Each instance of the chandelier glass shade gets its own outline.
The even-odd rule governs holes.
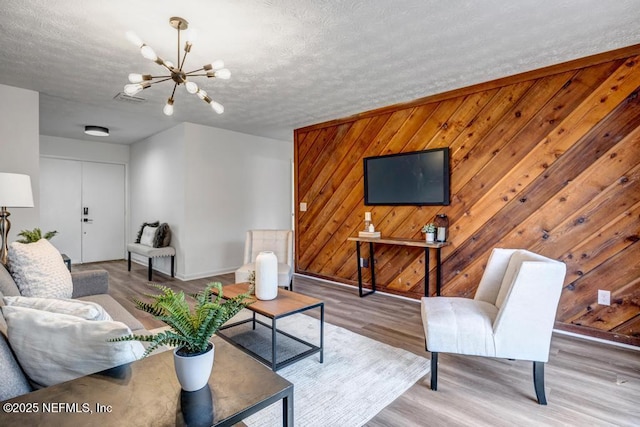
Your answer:
[[[229,79],[231,75],[230,71],[224,67],[224,61],[217,60],[192,71],[185,72],[183,67],[187,56],[191,50],[195,36],[195,30],[187,31],[185,44],[181,46],[181,32],[188,29],[188,23],[185,19],[178,17],[172,17],[169,21],[171,26],[176,29],[178,33],[177,42],[178,46],[177,53],[177,62],[174,64],[159,57],[152,48],[144,43],[135,33],[129,31],[125,34],[129,41],[139,48],[143,57],[156,63],[165,69],[169,74],[158,75],[131,73],[128,77],[130,84],[124,85],[124,94],[132,96],[154,84],[172,80],[174,84],[171,94],[163,108],[163,113],[169,117],[174,113],[174,97],[178,86],[183,85],[188,93],[193,94],[206,103],[218,114],[225,112],[222,105],[214,100],[191,79],[195,77],[202,77],[224,79]]]

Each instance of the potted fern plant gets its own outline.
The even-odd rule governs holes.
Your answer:
[[[17,235],[23,237],[16,242],[27,244],[25,243],[33,243],[38,241],[43,238],[49,240],[55,236],[58,232],[54,230],[54,231],[45,232],[44,237],[40,228],[35,228],[32,230],[23,230]]]
[[[210,340],[223,324],[252,302],[248,292],[229,299],[223,299],[222,285],[218,282],[207,284],[205,289],[196,294],[189,295],[194,301],[190,304],[183,291],[175,292],[166,286],[155,284],[149,285],[161,290],[160,294],[155,295],[147,294],[153,301],[149,303],[133,298],[136,308],[149,313],[169,326],[169,330],[150,335],[130,335],[112,339],[112,341],[141,341],[150,343],[143,356],[145,357],[162,345],[174,346],[174,360],[177,377],[184,391],[197,391],[207,384],[212,368],[214,356],[214,347]]]

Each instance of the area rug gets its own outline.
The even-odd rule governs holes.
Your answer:
[[[326,426],[356,427],[364,424],[429,372],[429,360],[409,352],[384,344],[325,322],[325,338],[324,363],[319,363],[319,354],[313,355],[276,372],[294,384],[294,425],[303,427]],[[278,320],[277,328],[319,345],[319,321],[302,313]],[[244,420],[249,427],[269,427],[282,425],[282,403],[277,403]],[[244,317],[246,312],[238,315]]]

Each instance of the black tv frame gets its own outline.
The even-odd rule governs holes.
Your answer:
[[[431,149],[412,152],[399,153],[379,156],[375,156],[363,158],[364,180],[364,204],[368,206],[446,206],[450,205],[450,154],[448,146],[441,148]],[[369,160],[406,156],[417,156],[432,152],[444,152],[443,165],[443,170],[442,183],[444,191],[443,194],[443,200],[439,201],[429,202],[418,201],[412,202],[369,202],[368,168],[367,164]]]

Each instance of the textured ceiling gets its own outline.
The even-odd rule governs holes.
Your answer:
[[[40,134],[79,139],[90,139],[81,132],[85,123],[111,127],[111,137],[99,141],[131,143],[185,121],[290,141],[295,128],[337,118],[601,52],[640,43],[640,1],[567,0],[468,1],[386,0],[253,0],[0,0],[0,83],[40,92]],[[176,31],[167,23],[171,16],[183,16],[199,34],[184,68],[193,69],[220,58],[232,72],[231,80],[196,79],[215,100],[225,105],[225,113],[219,116],[200,100],[178,87],[173,117],[163,116],[162,108],[171,91],[170,83],[158,84],[138,94],[147,101],[136,105],[113,99],[125,86],[129,72],[158,74],[161,67],[143,58],[123,34],[132,29],[163,58],[175,62],[177,44]]]

